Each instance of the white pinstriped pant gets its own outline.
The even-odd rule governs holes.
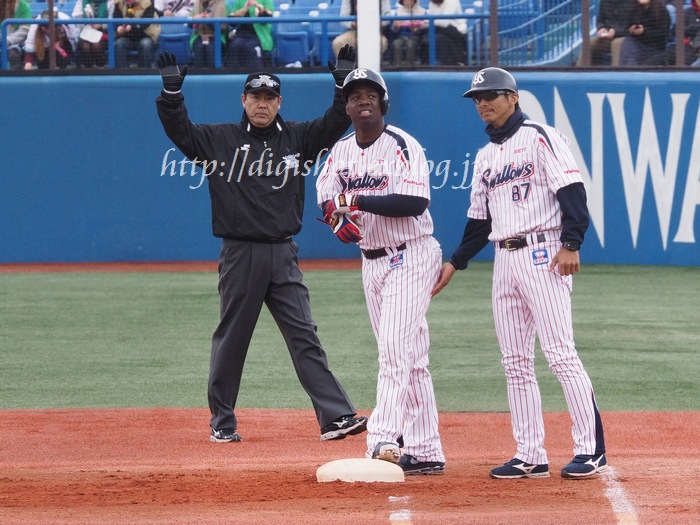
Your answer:
[[[545,432],[542,413],[541,398],[534,367],[536,334],[550,368],[561,384],[573,424],[574,454],[596,454],[596,406],[591,382],[576,351],[573,336],[570,293],[572,288],[572,276],[560,276],[557,270],[548,271],[551,260],[561,245],[557,240],[510,251],[496,247],[493,281],[493,314],[505,372],[513,432],[517,445],[516,458],[532,464],[547,464],[548,460],[544,445]],[[547,262],[536,265],[532,250],[546,248],[548,252]],[[598,429],[602,438],[602,426]]]
[[[441,250],[437,241],[430,236],[408,242],[400,265],[391,267],[392,255],[372,260],[363,259],[362,277],[371,324],[378,345],[379,371],[377,385],[376,405],[368,421],[367,457],[371,457],[375,446],[380,442],[395,442],[400,435],[404,440],[404,453],[412,455],[421,461],[445,461],[438,430],[438,414],[431,375],[428,370],[430,341],[426,317],[432,289],[438,277],[441,263]]]

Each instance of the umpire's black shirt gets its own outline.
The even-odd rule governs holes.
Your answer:
[[[340,89],[336,88],[333,104],[321,118],[305,122],[286,122],[278,115],[271,125],[265,128],[255,128],[244,113],[240,123],[209,124],[193,124],[189,119],[182,93],[170,94],[163,92],[156,100],[158,113],[167,136],[191,162],[197,162],[207,175],[211,199],[213,233],[216,237],[264,242],[282,240],[298,233],[301,229],[305,190],[305,177],[315,175],[313,165],[346,131],[352,123],[346,113]]]

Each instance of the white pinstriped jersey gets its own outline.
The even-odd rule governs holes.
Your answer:
[[[558,130],[526,119],[516,133],[502,144],[490,142],[478,152],[474,162],[474,182],[468,214],[470,218],[487,220],[487,204],[492,217],[492,228],[489,239],[495,241],[518,237],[537,231],[561,230],[561,211],[556,196],[557,190],[570,184],[584,182],[569,147],[570,140]]]
[[[318,205],[340,193],[379,196],[397,194],[430,198],[429,172],[423,149],[414,138],[399,128],[387,125],[379,138],[369,146],[361,147],[358,143],[354,132],[337,142],[331,150],[316,185]],[[374,249],[398,246],[405,241],[431,235],[433,231],[433,221],[427,208],[419,217],[386,217],[369,213],[358,212],[363,238],[358,244],[363,249]]]

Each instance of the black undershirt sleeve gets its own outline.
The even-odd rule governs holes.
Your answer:
[[[488,237],[491,231],[491,220],[490,215],[487,220],[474,219],[470,218],[467,222],[461,243],[455,251],[449,261],[457,270],[461,270],[466,269],[470,260],[487,245],[489,241]]]
[[[583,183],[576,183],[560,188],[557,192],[557,198],[559,202],[562,215],[562,223],[563,229],[560,240],[563,242],[572,241],[583,243],[585,233],[589,224],[589,214],[587,206],[587,201],[585,189]]]
[[[362,195],[358,196],[357,204],[360,211],[364,211],[378,215],[388,217],[402,217],[419,216],[427,209],[429,202],[428,198],[396,194],[391,194],[382,196],[374,196]]]

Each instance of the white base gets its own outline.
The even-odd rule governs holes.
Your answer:
[[[318,482],[329,482],[333,481],[354,482],[404,482],[404,471],[397,465],[383,460],[371,459],[352,458],[348,459],[335,460],[327,463],[318,468],[316,473]]]

